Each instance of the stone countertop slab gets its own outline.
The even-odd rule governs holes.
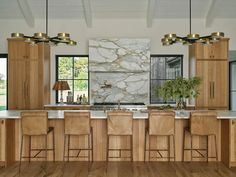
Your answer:
[[[27,110],[2,110],[4,111],[0,111],[0,119],[19,119],[20,117],[20,113],[23,111],[29,111]],[[236,111],[217,111],[217,118],[220,119],[236,119]],[[49,119],[64,119],[64,110],[50,110],[46,112],[48,112],[48,115]],[[91,115],[91,119],[106,119],[107,117],[106,112],[102,111],[96,111],[92,110],[90,111]],[[191,111],[180,110],[182,111],[175,111],[176,113],[175,119],[189,119]],[[148,119],[148,114],[147,112],[133,111],[134,113],[133,118],[136,119]],[[70,112],[77,112],[78,110],[68,110]],[[78,111],[85,111],[85,112],[89,110],[80,110]]]

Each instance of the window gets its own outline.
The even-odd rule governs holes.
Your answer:
[[[150,83],[150,103],[152,104],[156,103],[159,104],[163,104],[164,102],[164,100],[156,95],[156,88],[162,85],[165,81],[170,80],[172,80],[178,77],[182,77],[182,67],[183,55],[151,55],[151,60]],[[175,101],[171,100],[168,101],[168,103],[175,103]]]
[[[67,81],[70,87],[70,91],[69,89],[68,91],[72,92],[74,101],[76,103],[77,99],[78,94],[79,96],[84,94],[88,99],[89,94],[88,90],[89,86],[88,77],[89,79],[88,72],[88,56],[86,55],[57,55],[56,58],[56,80],[62,80]],[[66,97],[68,92],[64,91],[63,94],[63,100],[66,101]],[[58,104],[60,98],[59,94],[57,91],[56,97],[56,101]]]
[[[7,54],[0,54],[0,110],[6,110],[7,108]]]

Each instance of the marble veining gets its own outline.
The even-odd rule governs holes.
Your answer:
[[[129,72],[146,71],[150,71],[150,39],[131,39],[127,38],[119,39],[113,38],[111,39],[95,39],[89,40],[89,65],[90,71],[120,71]]]
[[[144,72],[140,73],[91,73],[91,103],[98,102],[118,102],[119,100],[122,102],[131,102],[135,103],[138,102],[142,102],[146,104],[148,104],[149,100],[149,96],[148,92],[149,88],[149,72]],[[108,85],[110,85],[110,87],[104,87],[104,83]]]

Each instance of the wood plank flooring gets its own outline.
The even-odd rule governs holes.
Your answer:
[[[152,162],[148,163],[138,162],[130,163],[132,162],[95,162],[89,166],[87,162],[71,162],[67,163],[59,162],[54,163],[50,162],[46,164],[42,162],[30,162],[32,163],[23,162],[22,166],[21,173],[19,173],[18,162],[14,165],[7,168],[0,168],[0,177],[236,177],[236,168],[229,169],[221,163],[209,162],[211,163],[197,162],[188,163],[176,162],[177,163],[171,162]]]

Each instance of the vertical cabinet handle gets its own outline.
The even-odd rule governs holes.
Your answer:
[[[210,82],[210,99],[212,99],[212,82]]]
[[[26,94],[26,83],[24,81],[23,88],[23,96],[25,100]]]
[[[29,95],[28,91],[29,87],[28,86],[28,82],[26,85],[26,94],[27,98]]]
[[[212,86],[213,94],[213,98],[215,98],[215,92],[214,94],[215,90],[215,86],[214,82],[212,82]]]

